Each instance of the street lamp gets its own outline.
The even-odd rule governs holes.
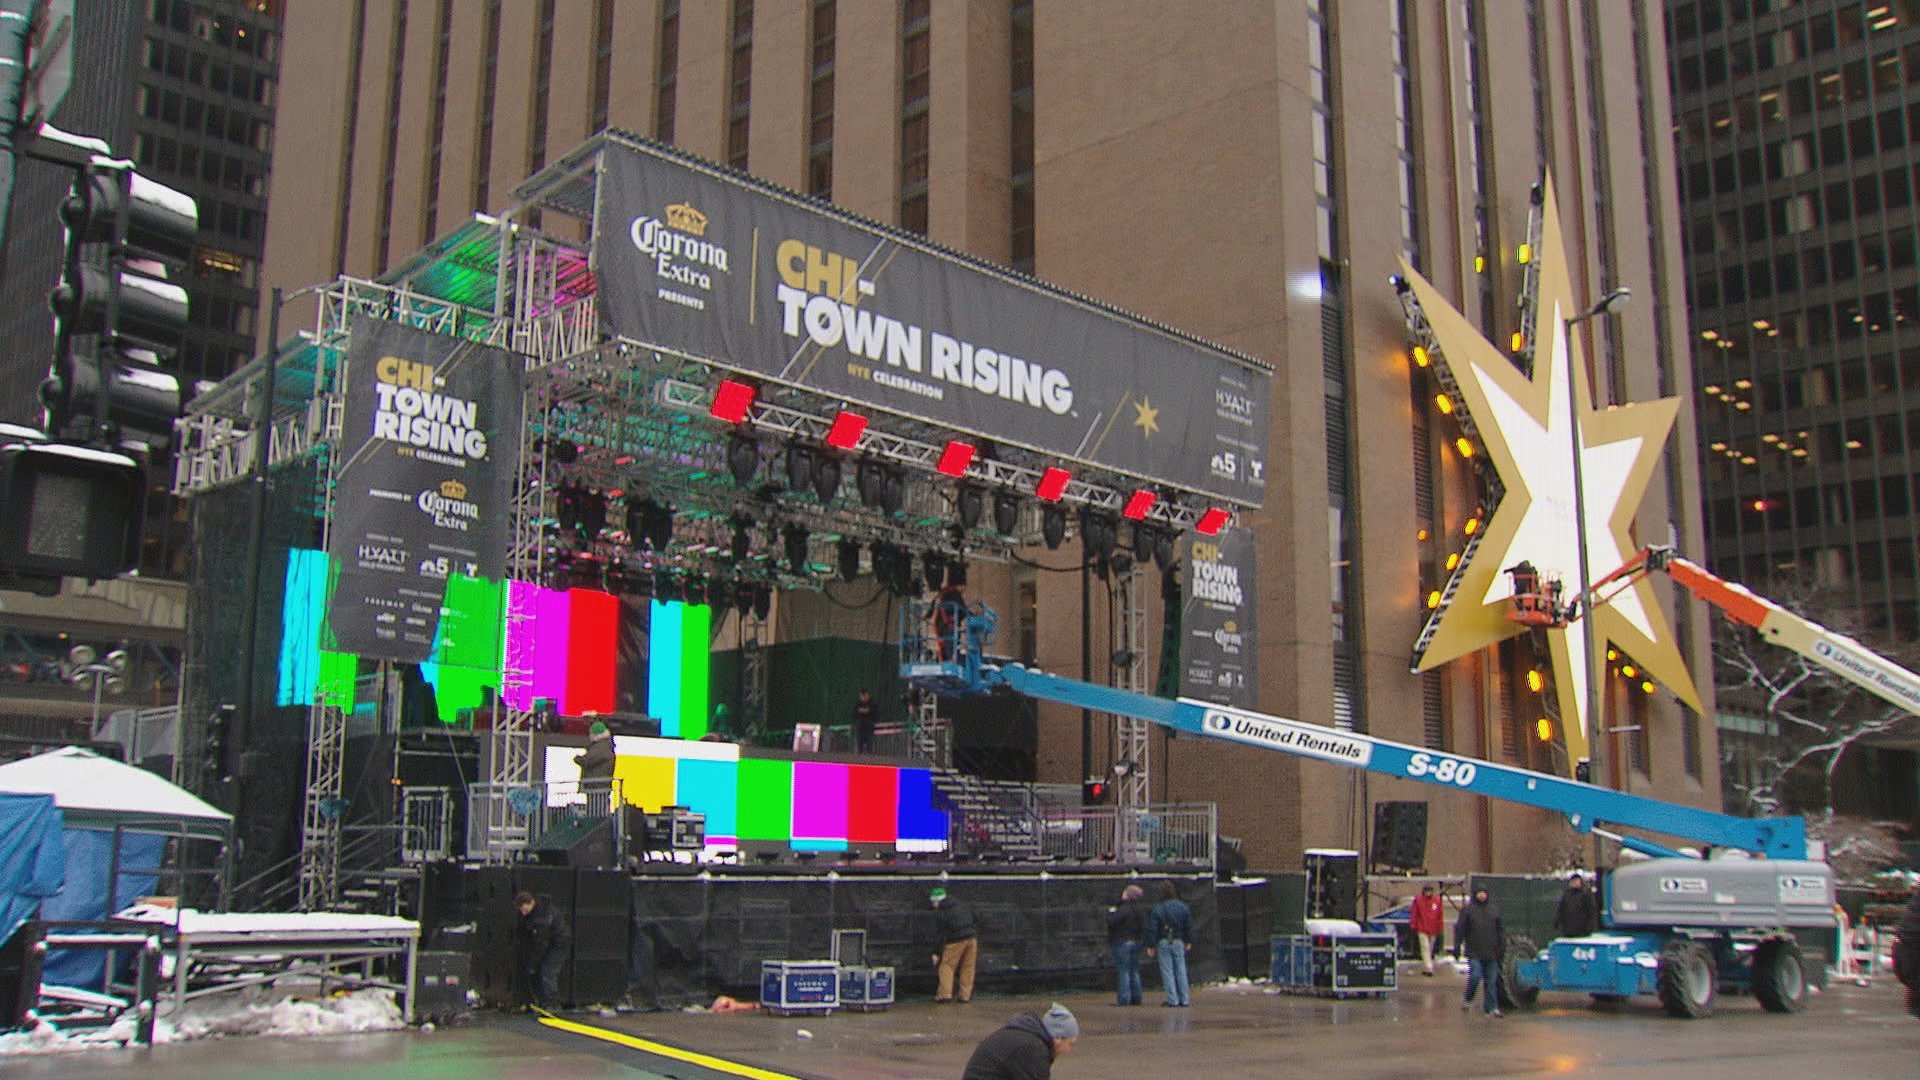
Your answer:
[[[67,681],[80,688],[93,690],[92,721],[88,737],[97,737],[103,693],[122,694],[126,687],[125,674],[129,665],[129,655],[125,649],[116,648],[101,657],[91,645],[79,644],[70,648],[64,668],[64,675]]]
[[[1578,369],[1570,338],[1575,326],[1599,316],[1617,313],[1630,301],[1632,294],[1630,287],[1619,285],[1583,312],[1565,320],[1568,341],[1564,350],[1569,380],[1568,394],[1576,524],[1577,570],[1581,584],[1578,616],[1581,624],[1586,667],[1585,678],[1588,749],[1591,776],[1604,786],[1611,787],[1603,778],[1600,750],[1602,738],[1608,734],[1602,727],[1599,682],[1594,670],[1597,653],[1596,633],[1592,616],[1593,596],[1587,530],[1587,517],[1582,460],[1581,418],[1575,386],[1586,374]]]

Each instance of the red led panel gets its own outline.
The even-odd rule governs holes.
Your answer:
[[[1049,502],[1058,501],[1064,493],[1071,478],[1071,474],[1068,470],[1057,467],[1049,467],[1043,473],[1036,487],[1035,495],[1038,499]]]
[[[1122,511],[1122,515],[1131,520],[1144,520],[1157,498],[1154,492],[1142,489],[1134,491]]]
[[[893,844],[898,836],[899,770],[889,766],[848,766],[848,794],[847,839],[849,843]]]
[[[725,422],[739,424],[747,419],[756,395],[755,388],[749,384],[725,378],[716,389],[710,411],[713,416]]]
[[[839,411],[824,440],[827,446],[850,451],[855,447],[868,424],[867,418],[858,414],[847,411]]]
[[[1217,508],[1210,508],[1201,517],[1195,527],[1197,533],[1208,536],[1218,535],[1228,522],[1231,516],[1227,511]]]
[[[936,466],[938,472],[948,476],[959,477],[964,475],[977,450],[974,446],[956,440],[948,442]]]
[[[615,711],[616,667],[618,626],[621,603],[614,595],[594,590],[574,589],[567,592],[567,647],[566,673],[560,708],[563,715],[580,716],[590,712],[602,713]]]

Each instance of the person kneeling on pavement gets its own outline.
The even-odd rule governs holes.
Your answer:
[[[1055,1002],[1045,1012],[1029,1011],[1015,1016],[980,1042],[967,1062],[962,1080],[1049,1080],[1053,1061],[1071,1051],[1079,1035],[1079,1026],[1073,1014],[1061,1004]]]

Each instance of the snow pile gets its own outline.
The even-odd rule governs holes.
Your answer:
[[[155,1024],[154,1043],[161,1044],[208,1038],[257,1035],[284,1036],[334,1035],[401,1029],[405,1024],[390,990],[365,989],[320,999],[298,1000],[283,994],[271,998],[231,996],[193,1001],[178,1015],[161,1017]],[[0,1057],[78,1052],[131,1045],[137,1031],[137,1019],[129,1013],[107,1027],[62,1032],[36,1018],[33,1028],[0,1035]]]

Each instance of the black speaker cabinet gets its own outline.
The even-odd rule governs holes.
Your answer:
[[[1372,862],[1373,866],[1402,871],[1421,871],[1425,869],[1425,857],[1428,805],[1426,801],[1395,801],[1377,803],[1375,810]]]
[[[1359,877],[1359,858],[1357,852],[1322,849],[1312,849],[1305,854],[1305,868],[1308,875],[1308,918],[1355,920],[1357,916]]]

